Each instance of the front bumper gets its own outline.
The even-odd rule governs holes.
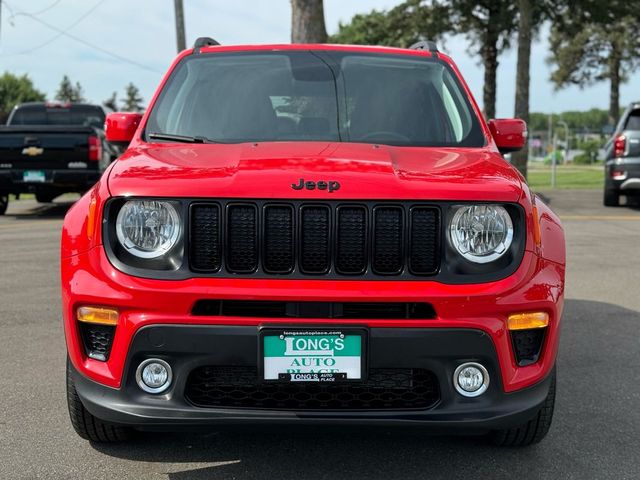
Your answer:
[[[0,170],[0,191],[14,194],[31,192],[39,190],[63,190],[83,192],[87,190],[99,180],[101,174],[98,170],[84,169],[73,170],[71,169],[45,169],[34,167],[32,170],[44,171],[44,182],[25,182],[23,178],[24,172],[28,169],[22,169]]]
[[[145,428],[251,422],[328,422],[380,424],[424,425],[434,429],[488,430],[519,425],[535,415],[546,398],[550,384],[548,377],[527,388],[513,393],[504,393],[496,350],[490,335],[479,329],[368,328],[368,368],[401,368],[424,369],[433,373],[437,379],[439,398],[431,408],[394,410],[284,410],[228,407],[204,408],[192,405],[185,395],[190,372],[202,366],[229,365],[255,367],[258,361],[258,326],[152,325],[139,330],[133,338],[126,363],[121,387],[117,389],[107,387],[88,379],[73,368],[72,373],[77,391],[84,405],[93,415],[106,421]],[[136,384],[135,371],[140,362],[151,357],[165,359],[173,369],[174,381],[168,391],[158,395],[146,394]],[[485,365],[491,379],[487,392],[477,398],[467,398],[457,394],[453,385],[453,374],[456,367],[465,361],[475,361]]]
[[[468,329],[481,331],[492,341],[495,352],[495,376],[506,394],[533,386],[547,377],[555,362],[563,303],[564,265],[542,258],[532,251],[525,251],[521,264],[515,273],[504,279],[492,283],[451,285],[430,281],[400,281],[302,280],[223,278],[196,278],[175,281],[138,278],[123,273],[111,265],[100,245],[82,253],[62,259],[62,286],[63,314],[67,347],[72,364],[83,377],[113,389],[119,389],[126,381],[126,370],[132,342],[138,331],[148,326],[167,325],[243,326],[255,328],[266,325],[291,325],[291,318],[213,317],[192,315],[192,310],[197,301],[205,299],[314,301],[319,302],[375,301],[382,302],[429,302],[434,308],[437,318],[425,320],[350,320],[350,325],[372,329],[398,328],[411,330]],[[76,309],[84,304],[118,308],[120,315],[108,362],[97,361],[86,356],[76,319]],[[518,367],[506,323],[510,314],[528,311],[545,311],[550,318],[540,359],[531,365]],[[344,320],[295,319],[295,325],[344,326]]]

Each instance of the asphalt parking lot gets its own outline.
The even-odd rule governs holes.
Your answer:
[[[59,238],[62,219],[72,200],[42,206],[29,199],[10,204],[6,217],[0,217],[0,369],[0,479],[25,478],[108,478],[231,479],[236,478],[321,479],[328,478],[441,479],[471,478],[512,479],[640,479],[640,209],[627,207],[614,209],[601,207],[601,191],[566,190],[544,193],[565,224],[568,248],[568,271],[565,312],[559,360],[558,394],[554,423],[548,437],[539,445],[526,449],[502,449],[489,446],[476,438],[429,437],[416,430],[343,428],[299,428],[223,429],[204,433],[146,434],[127,445],[92,445],[76,436],[68,420],[64,390],[65,349],[60,315],[59,278]]]

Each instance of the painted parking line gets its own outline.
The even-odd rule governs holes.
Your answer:
[[[616,215],[560,215],[560,220],[602,220],[625,221],[640,221],[640,215],[636,216]]]

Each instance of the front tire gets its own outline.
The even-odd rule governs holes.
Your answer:
[[[541,409],[534,418],[523,424],[513,428],[501,430],[497,430],[491,433],[491,438],[494,444],[499,446],[520,447],[532,445],[540,442],[547,434],[550,428],[552,421],[555,403],[556,383],[556,371],[554,366],[548,394]]]
[[[617,190],[609,189],[604,190],[604,196],[603,200],[604,206],[611,207],[616,207],[620,205],[620,195]]]
[[[76,391],[71,372],[70,362],[67,358],[66,376],[67,390],[67,399],[69,414],[72,426],[78,435],[83,439],[98,443],[109,443],[126,441],[131,438],[133,432],[131,428],[119,425],[110,424],[99,419],[92,415],[83,405]]]
[[[8,194],[0,194],[0,215],[4,215],[6,213],[8,206],[9,201],[9,197]]]

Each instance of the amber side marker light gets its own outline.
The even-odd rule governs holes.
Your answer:
[[[93,197],[90,202],[88,211],[87,220],[87,228],[86,230],[88,238],[91,239],[93,238],[95,226],[95,220],[97,204],[97,201],[95,197]]]
[[[534,329],[547,327],[549,322],[549,315],[544,312],[534,312],[532,313],[523,313],[510,315],[508,318],[508,327],[509,331]]]
[[[541,247],[541,228],[540,224],[538,211],[536,206],[532,206],[533,224],[533,234],[534,242],[537,247]]]
[[[115,326],[117,324],[119,315],[117,310],[113,309],[98,307],[90,307],[86,306],[77,308],[77,320],[81,322],[95,324]]]

